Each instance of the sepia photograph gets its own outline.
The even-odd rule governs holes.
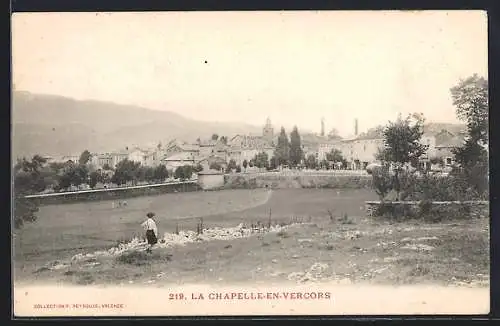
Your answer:
[[[333,11],[77,12],[16,13],[12,15],[12,69],[11,144],[12,305],[14,317],[69,316],[187,316],[488,314],[490,309],[490,245],[488,139],[488,47],[487,14],[483,11]]]

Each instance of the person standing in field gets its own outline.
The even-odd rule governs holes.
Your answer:
[[[158,240],[158,232],[156,223],[153,218],[156,215],[152,212],[147,213],[147,220],[145,221],[141,224],[144,229],[145,229],[146,233],[146,238],[149,245],[147,252],[151,252],[154,245],[157,244]]]

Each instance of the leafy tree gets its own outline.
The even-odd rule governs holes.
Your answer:
[[[285,165],[289,163],[290,155],[290,146],[286,132],[283,126],[281,129],[278,139],[277,144],[274,155],[276,157],[278,165]]]
[[[242,163],[244,169],[246,169],[248,165],[248,161],[245,159]]]
[[[324,159],[320,161],[319,164],[320,168],[325,169],[327,169],[327,171],[330,167],[330,165],[328,161],[329,160]]]
[[[393,188],[393,178],[389,171],[389,167],[386,162],[381,168],[374,170],[372,175],[373,185],[375,191],[379,197],[379,199],[383,202],[388,194]]]
[[[333,128],[328,134],[327,136],[329,140],[332,140],[338,139],[342,138],[340,137],[337,129]]]
[[[97,184],[100,180],[101,176],[100,178],[99,172],[95,171],[94,171],[89,174],[89,186],[93,189],[95,188]]]
[[[400,200],[401,184],[399,178],[400,171],[405,164],[410,163],[416,165],[420,157],[428,150],[426,145],[421,144],[420,140],[423,134],[424,118],[418,114],[413,114],[404,119],[400,117],[394,122],[390,122],[385,128],[383,132],[384,138],[384,148],[381,149],[377,156],[379,160],[392,163],[394,168],[394,178],[393,187],[397,194],[397,200]]]
[[[222,136],[221,138],[220,136],[220,141],[225,145],[227,145],[228,141],[228,140],[227,136]]]
[[[213,134],[211,138],[212,140],[217,141],[219,137],[218,134]]]
[[[326,159],[327,161],[336,163],[339,162],[344,162],[345,160],[342,155],[342,153],[340,150],[336,149],[332,149],[329,153],[326,154]]]
[[[38,205],[33,201],[24,197],[27,195],[35,194],[42,191],[46,188],[41,172],[46,163],[46,159],[45,159],[39,155],[34,155],[30,162],[24,158],[22,160],[18,161],[14,168],[13,193],[13,226],[17,229],[21,228],[25,222],[34,222],[37,218],[36,214],[38,210]]]
[[[237,165],[236,166],[236,161],[233,159],[231,159],[228,164],[226,170],[228,173],[231,172],[231,171],[236,169]]]
[[[292,166],[296,166],[300,164],[302,160],[304,155],[301,144],[301,140],[300,135],[296,126],[295,125],[290,135],[290,148],[289,155],[290,163]]]
[[[151,183],[152,182],[156,181],[156,178],[155,173],[157,168],[150,167],[146,167],[146,168],[144,172],[144,180]]]
[[[473,76],[461,81],[455,86],[451,88],[451,95],[456,109],[457,117],[461,120],[466,122],[468,135],[463,146],[454,150],[455,159],[461,167],[457,176],[464,179],[474,190],[480,194],[488,192],[488,154],[486,148],[488,141],[488,80],[475,74]]]
[[[222,167],[219,163],[215,162],[212,162],[211,164],[210,162],[209,169],[218,170],[216,171],[221,171]]]
[[[137,180],[137,176],[140,165],[140,163],[131,161],[127,159],[124,159],[117,164],[115,171],[111,180],[114,183],[121,185],[125,184],[128,182],[133,182]]]
[[[174,171],[175,178],[182,180],[182,181],[190,179],[192,176],[193,169],[191,165],[183,165],[185,166],[180,166],[176,168],[175,173]]]
[[[241,167],[242,166],[238,165],[236,167],[236,173],[240,173],[241,171]]]
[[[469,135],[474,141],[481,142],[484,144],[488,142],[488,80],[475,74],[474,75],[464,80],[462,80],[455,86],[450,89],[453,102],[456,108],[457,117],[461,120],[466,122]]]
[[[87,166],[79,164],[69,171],[70,175],[71,182],[74,186],[78,186],[87,182],[88,181],[89,171],[87,167]]]
[[[308,169],[315,169],[317,166],[317,160],[314,154],[309,154],[306,159],[305,164]]]
[[[191,178],[193,173],[193,170],[191,165],[185,165],[181,168],[183,169],[183,173],[184,177],[186,180]]]
[[[169,174],[167,169],[165,165],[161,164],[160,163],[152,172],[153,176],[153,180],[155,180],[159,182],[162,182],[169,177]]]
[[[112,167],[107,163],[106,162],[103,166],[103,170],[107,171],[111,171],[112,169]]]
[[[79,160],[79,164],[83,165],[88,163],[90,160],[92,156],[90,152],[88,150],[84,150],[81,154]]]
[[[278,165],[278,161],[276,157],[273,155],[270,160],[269,165],[269,169],[272,170],[277,169]]]

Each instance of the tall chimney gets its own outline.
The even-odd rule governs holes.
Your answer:
[[[321,136],[323,137],[325,134],[324,122],[324,118],[322,118],[321,121]]]
[[[355,136],[359,135],[358,134],[358,119],[355,119]]]

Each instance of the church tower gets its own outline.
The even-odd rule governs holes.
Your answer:
[[[272,142],[274,137],[273,128],[271,122],[272,121],[268,118],[267,118],[265,126],[263,128],[263,135],[262,133],[263,138],[264,138],[270,142]]]

